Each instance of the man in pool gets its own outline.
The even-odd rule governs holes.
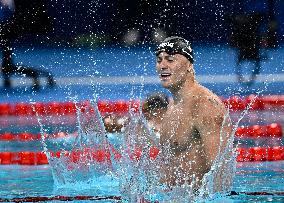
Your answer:
[[[162,181],[170,188],[187,184],[192,185],[194,190],[198,190],[201,184],[202,179],[207,172],[209,172],[220,150],[221,154],[225,150],[232,128],[229,118],[226,115],[226,109],[219,97],[209,90],[198,83],[195,78],[195,72],[193,66],[194,61],[193,52],[188,41],[180,37],[169,37],[162,42],[156,50],[156,67],[162,86],[170,91],[174,100],[169,106],[163,118],[160,129],[160,142],[163,157],[166,157],[165,163],[162,167],[164,174]],[[217,184],[214,191],[218,191],[222,186]],[[216,174],[217,178],[222,179],[222,174]],[[215,180],[221,184],[222,180]],[[222,129],[222,137],[219,136]],[[217,167],[225,167],[220,165]],[[225,124],[223,128],[223,121]]]

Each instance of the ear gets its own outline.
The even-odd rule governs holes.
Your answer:
[[[192,70],[193,68],[191,63],[189,62],[187,66],[187,72],[192,72]]]

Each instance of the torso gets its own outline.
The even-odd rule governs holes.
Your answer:
[[[206,158],[202,141],[196,124],[196,120],[199,119],[196,113],[200,107],[204,106],[199,104],[200,98],[210,96],[209,91],[208,93],[203,89],[198,88],[196,92],[195,96],[189,96],[183,100],[183,102],[171,105],[168,110],[163,120],[160,131],[161,136],[160,143],[165,153],[170,153],[171,155],[164,154],[163,156],[168,158],[168,163],[164,169],[166,174],[166,182],[170,185],[183,184],[187,180],[190,182],[197,178],[200,180],[205,173],[209,170],[208,165],[206,162]],[[197,176],[192,177],[192,173]],[[196,185],[200,184],[198,180]],[[196,93],[201,91],[203,93]]]

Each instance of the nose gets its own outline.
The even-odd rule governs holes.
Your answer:
[[[168,68],[168,66],[166,60],[163,60],[159,62],[159,64],[158,62],[156,66],[158,70],[163,70]]]

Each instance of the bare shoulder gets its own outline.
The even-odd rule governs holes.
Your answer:
[[[198,86],[196,90],[196,95],[194,99],[194,106],[196,115],[200,118],[205,116],[216,117],[223,117],[226,111],[225,107],[223,103],[219,97],[211,91],[206,88],[202,86]]]

